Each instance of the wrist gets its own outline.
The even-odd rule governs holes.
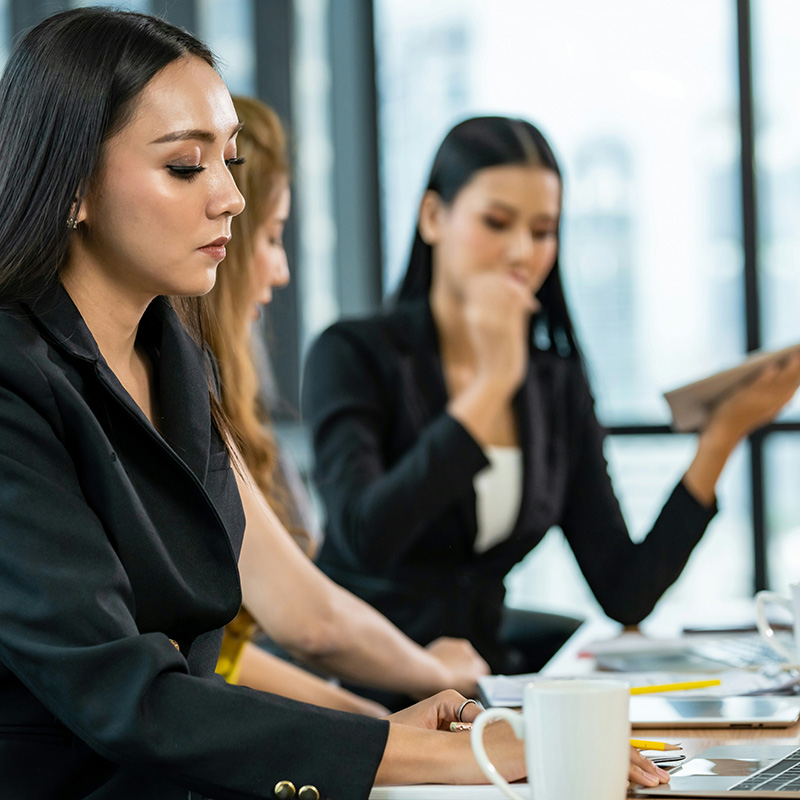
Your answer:
[[[448,403],[447,412],[462,425],[482,447],[486,444],[496,418],[510,402],[513,391],[498,381],[482,377],[477,379]]]
[[[716,425],[712,422],[707,428],[700,433],[698,440],[698,450],[703,450],[715,455],[726,459],[732,452],[740,441],[747,435],[745,431],[735,431],[727,427]]]

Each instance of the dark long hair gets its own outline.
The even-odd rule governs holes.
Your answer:
[[[561,174],[555,155],[541,132],[533,125],[525,120],[502,117],[474,117],[459,123],[446,135],[435,156],[426,189],[435,192],[445,204],[450,204],[478,170],[507,165],[538,166],[552,171],[561,179]],[[531,347],[552,348],[559,354],[581,358],[564,294],[557,257],[553,268],[537,294],[541,307],[531,339]],[[423,241],[417,226],[406,273],[395,299],[397,303],[422,298],[429,294],[432,282],[432,247]]]
[[[67,222],[78,207],[98,167],[103,143],[131,119],[140,92],[161,69],[183,56],[197,56],[214,67],[214,59],[208,48],[191,34],[150,15],[91,7],[66,11],[47,18],[25,35],[13,50],[0,83],[0,302],[40,295],[57,277],[68,257],[71,231]]]
[[[140,93],[158,72],[181,57],[198,57],[216,69],[212,53],[199,39],[157,17],[133,12],[115,11],[100,7],[85,7],[52,15],[31,30],[17,43],[0,81],[0,235],[0,304],[39,297],[56,281],[69,256],[70,235],[81,235],[67,224],[76,212],[100,164],[104,143],[127,124],[133,116]],[[201,348],[205,346],[201,313],[197,298],[170,298],[183,324]],[[209,362],[208,380],[212,418],[227,444],[237,441],[235,433],[219,403]]]

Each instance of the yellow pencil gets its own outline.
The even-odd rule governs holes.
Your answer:
[[[721,681],[718,679],[657,685],[653,685],[637,687],[633,687],[629,690],[631,695],[636,695],[650,693],[685,690],[700,689],[720,685]]]
[[[633,739],[631,739],[630,744],[637,749],[666,751],[671,750],[679,750],[683,748],[679,744],[677,745],[663,742]]]

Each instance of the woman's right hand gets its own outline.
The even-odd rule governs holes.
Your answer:
[[[440,637],[427,645],[426,650],[440,662],[442,670],[441,688],[450,688],[468,696],[474,694],[477,686],[477,679],[482,676],[488,675],[490,671],[487,663],[477,652],[468,640],[446,637]]]
[[[518,389],[525,377],[529,356],[528,336],[530,317],[538,308],[538,302],[522,282],[505,272],[485,272],[470,277],[464,285],[464,317],[471,339],[476,361],[475,381],[487,381],[500,388],[510,396]]]
[[[392,723],[386,747],[376,780],[378,784],[438,783],[449,784],[486,784],[488,780],[478,765],[473,753],[469,731],[450,732],[449,724],[457,720],[458,710],[467,698],[449,689],[386,718]],[[510,725],[489,725],[485,732],[485,744],[491,759],[505,777],[512,781],[525,778],[526,772],[523,742],[517,738]],[[474,704],[463,707],[462,722],[472,722],[481,709]]]
[[[527,371],[529,358],[529,344],[528,337],[531,314],[538,308],[538,302],[522,283],[507,273],[489,272],[476,275],[467,280],[464,287],[464,320],[474,353],[474,363],[459,373],[459,365],[449,364],[448,376],[452,398],[447,408],[449,414],[461,423],[479,444],[484,445],[496,437],[498,420],[509,409],[511,399],[524,380]]]

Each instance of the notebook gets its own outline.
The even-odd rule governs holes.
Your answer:
[[[718,746],[702,752],[671,772],[670,783],[654,789],[641,788],[637,790],[636,796],[641,797],[746,798],[800,798],[800,749],[795,745],[774,745],[743,744]]]

